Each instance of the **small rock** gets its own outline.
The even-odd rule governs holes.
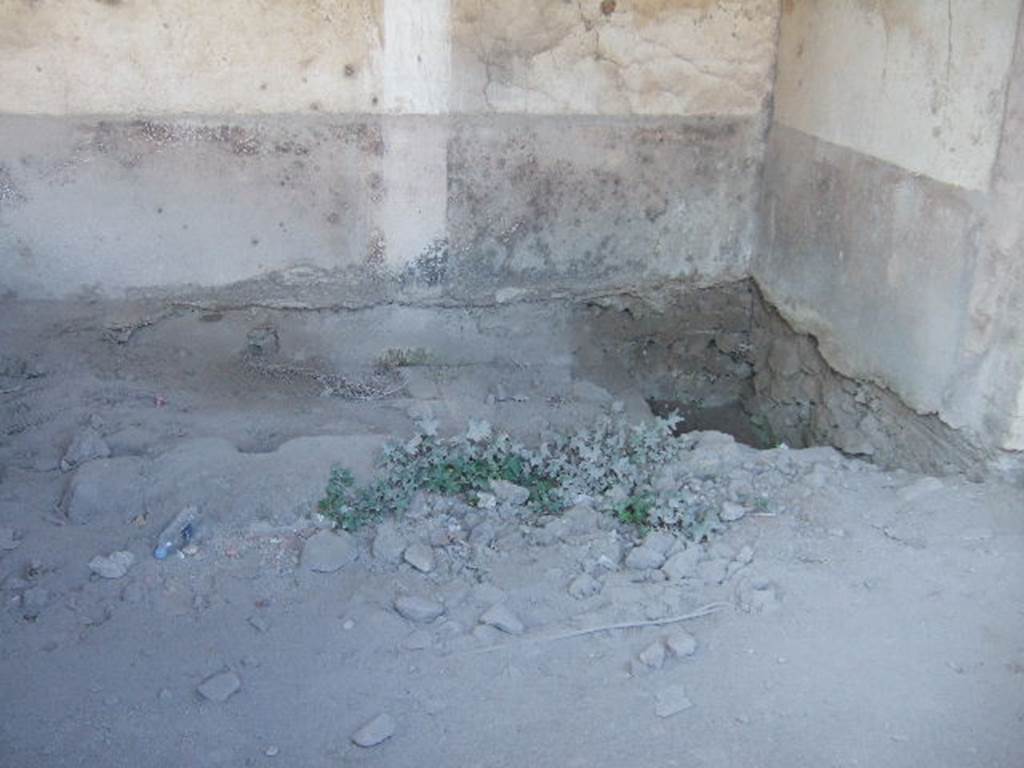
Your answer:
[[[602,584],[596,579],[588,574],[581,574],[571,581],[568,588],[569,595],[578,600],[586,599],[599,593],[602,588]]]
[[[496,536],[496,529],[494,525],[486,520],[475,525],[469,535],[469,543],[480,546],[489,546]]]
[[[523,623],[519,619],[509,608],[502,603],[493,606],[482,615],[480,619],[481,624],[492,626],[506,633],[516,635],[522,634],[525,630]]]
[[[651,669],[661,669],[664,663],[665,657],[665,647],[663,643],[659,641],[653,643],[645,648],[638,656],[639,660],[647,667]]]
[[[477,508],[483,510],[494,510],[497,506],[497,498],[494,494],[483,492],[477,492]]]
[[[111,449],[98,430],[90,426],[85,428],[76,434],[71,441],[60,462],[60,467],[63,472],[67,472],[84,463],[94,459],[107,458],[111,457]]]
[[[522,506],[526,504],[530,495],[529,489],[517,485],[503,480],[491,480],[491,491],[498,501],[516,507]]]
[[[717,585],[723,583],[729,575],[729,567],[730,561],[723,558],[716,558],[700,563],[698,570],[699,577],[707,585]]]
[[[268,631],[270,627],[269,621],[257,613],[248,618],[248,622],[258,633],[264,633]]]
[[[656,694],[656,706],[655,710],[657,717],[666,718],[691,708],[693,704],[686,694],[685,688],[682,685],[668,686]]]
[[[504,634],[499,630],[491,625],[478,624],[472,631],[472,636],[483,645],[493,645],[500,642]]]
[[[722,505],[718,515],[720,520],[724,522],[735,522],[745,517],[747,513],[747,509],[741,505],[731,502],[726,501]]]
[[[435,562],[432,548],[424,544],[416,543],[406,548],[403,556],[405,561],[414,568],[423,573],[430,573],[435,568]]]
[[[377,529],[371,547],[372,556],[376,559],[395,565],[401,561],[406,545],[396,526],[389,522],[382,522]]]
[[[445,609],[441,603],[422,597],[405,595],[397,598],[394,602],[394,606],[397,612],[406,619],[421,623],[427,623],[433,621],[445,613]]]
[[[264,751],[265,756],[270,757],[276,757],[279,753],[279,749],[276,745],[272,745],[267,747]]]
[[[412,632],[402,641],[402,647],[407,650],[424,650],[430,648],[433,644],[433,639],[430,633],[424,630],[419,629]]]
[[[228,671],[215,674],[203,681],[197,688],[198,693],[207,700],[215,702],[224,702],[241,688],[241,679],[233,672]]]
[[[700,548],[696,546],[691,546],[686,549],[671,556],[662,567],[662,571],[670,580],[680,580],[693,577],[697,569],[701,554]]]
[[[666,556],[676,543],[676,538],[672,535],[663,531],[653,531],[646,536],[643,542],[642,546]]]
[[[372,747],[382,743],[393,736],[396,726],[394,719],[386,713],[377,716],[358,729],[351,737],[352,742],[358,746],[365,748]]]
[[[744,565],[750,564],[753,560],[754,556],[753,548],[748,545],[744,545],[736,556],[736,561]]]
[[[104,578],[111,579],[117,579],[123,577],[136,559],[130,551],[117,551],[106,557],[96,556],[89,562],[88,567],[95,573]]]
[[[14,529],[6,527],[0,528],[0,551],[11,551],[17,548],[20,544],[20,540],[16,538]]]
[[[666,646],[671,655],[677,658],[683,658],[691,656],[697,651],[697,641],[691,634],[683,630],[677,630],[668,636],[665,641]]]
[[[307,540],[303,548],[301,559],[303,567],[310,571],[321,573],[330,573],[338,570],[354,561],[357,555],[357,550],[354,537],[346,532],[319,531]]]
[[[651,570],[660,568],[665,562],[665,554],[642,544],[630,551],[626,558],[625,564],[629,568],[636,570]]]
[[[572,533],[577,534],[586,534],[591,532],[598,528],[599,524],[600,516],[591,506],[585,504],[581,504],[572,507],[563,513],[563,518],[569,525]]]

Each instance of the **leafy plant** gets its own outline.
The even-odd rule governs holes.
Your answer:
[[[333,470],[319,510],[349,530],[387,514],[403,514],[417,490],[446,495],[465,495],[489,489],[492,480],[504,480],[529,489],[528,508],[539,514],[557,513],[584,497],[629,525],[674,527],[694,537],[704,537],[714,529],[715,517],[704,503],[696,503],[678,481],[664,482],[663,469],[677,465],[687,445],[685,438],[674,435],[680,419],[674,415],[654,422],[631,426],[611,416],[602,417],[591,426],[571,433],[546,435],[536,448],[529,448],[504,433],[495,433],[487,422],[471,421],[465,434],[447,439],[438,436],[436,421],[419,422],[419,433],[405,443],[386,446],[379,462],[379,480],[365,486],[356,486],[350,472],[340,467]]]

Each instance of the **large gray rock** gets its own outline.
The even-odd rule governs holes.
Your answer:
[[[344,531],[334,532],[325,530],[315,534],[307,540],[302,551],[301,560],[302,566],[307,570],[320,573],[331,573],[337,571],[355,560],[357,555],[357,547],[354,537]]]

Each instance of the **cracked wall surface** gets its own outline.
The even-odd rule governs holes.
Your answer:
[[[766,296],[800,332],[813,334],[826,361],[845,375],[875,383],[894,393],[919,414],[935,414],[946,424],[972,435],[982,445],[1024,450],[1024,303],[1024,231],[1021,224],[1024,207],[1024,23],[1018,2],[912,4],[901,2],[794,2],[783,18],[778,90],[780,101],[769,143],[763,202],[764,246],[752,269]],[[836,56],[862,42],[868,51],[878,35],[889,35],[889,57],[875,63],[889,68],[889,86],[851,76],[840,64],[829,91],[813,91]],[[956,56],[950,68],[957,90],[946,92],[933,78],[946,82],[945,46],[950,39],[956,47],[974,45]],[[838,132],[838,123],[810,120],[814,115],[853,116],[861,117]],[[1016,53],[998,68],[1006,38],[1016,32]],[[917,39],[914,56],[900,65],[895,51],[909,47]],[[915,98],[896,104],[896,96],[916,83]],[[889,148],[872,143],[884,126]],[[848,25],[850,12],[870,20]],[[800,98],[798,113],[786,104]],[[955,151],[962,162],[952,162],[947,155]],[[897,71],[905,82],[891,81]]]
[[[778,5],[776,0],[612,0],[600,2],[534,0],[522,3],[495,3],[482,0],[453,0],[453,106],[461,110],[551,114],[571,113],[610,114],[750,115],[760,113],[771,90]]]

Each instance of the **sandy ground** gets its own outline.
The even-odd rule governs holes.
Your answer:
[[[388,437],[408,437],[415,419],[431,413],[450,431],[478,417],[526,435],[541,426],[580,423],[609,408],[611,395],[574,375],[570,362],[402,368],[405,390],[381,400],[323,397],[307,378],[260,375],[230,356],[196,355],[205,343],[195,329],[219,329],[232,319],[176,317],[120,334],[96,306],[65,307],[41,327],[32,307],[6,307],[0,330],[0,597],[0,764],[14,766],[781,766],[1007,766],[1024,766],[1024,502],[1020,486],[885,472],[827,449],[754,451],[716,433],[691,433],[693,472],[753,485],[766,500],[704,546],[636,530],[579,510],[561,518],[538,518],[510,504],[485,513],[445,499],[425,499],[403,519],[328,541],[337,570],[322,572],[309,542],[327,536],[310,515],[332,462],[343,461],[368,477],[376,451]],[[161,527],[187,503],[201,507],[204,529],[194,553],[158,561],[150,555]],[[134,558],[123,574],[93,560],[123,550]],[[639,399],[616,391],[633,417],[642,415]],[[710,605],[707,615],[657,626]]]

